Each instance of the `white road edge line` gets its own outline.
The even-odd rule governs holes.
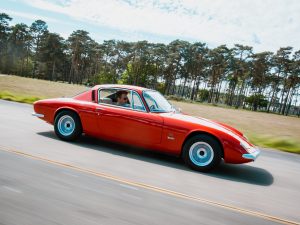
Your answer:
[[[133,186],[128,185],[124,184],[120,183],[122,184],[118,184],[121,186],[128,189],[135,190],[139,190],[139,189]]]
[[[3,185],[5,186],[2,186],[3,188],[8,190],[12,192],[14,192],[20,194],[23,192],[21,191],[11,187],[7,186]]]

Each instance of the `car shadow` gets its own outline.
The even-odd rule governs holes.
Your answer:
[[[154,151],[151,151],[122,144],[110,142],[103,140],[90,137],[84,135],[75,142],[68,142],[71,144],[82,147],[98,151],[100,151],[112,154],[144,161],[161,165],[162,166],[170,167],[195,173],[201,173],[187,168],[181,158],[169,155]],[[256,185],[265,186],[270,186],[274,181],[272,174],[266,170],[262,168],[255,167],[245,164],[225,164],[223,161],[220,166],[216,169],[205,174],[205,175],[217,178]],[[46,132],[39,132],[36,134],[52,139],[59,140],[53,131]]]
[[[239,182],[247,183],[257,185],[265,186],[269,186],[273,184],[274,180],[274,178],[271,173],[264,169],[263,168],[255,167],[245,164],[228,164],[222,163],[219,167],[211,173],[208,175],[215,177],[229,180]]]

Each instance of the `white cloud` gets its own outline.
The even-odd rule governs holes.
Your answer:
[[[12,10],[2,9],[1,12],[5,13],[11,16],[15,16],[28,19],[35,20],[39,20],[37,19],[43,20],[49,22],[57,22],[57,23],[61,21],[57,21],[59,20],[53,18],[47,17],[40,15],[27,13],[15,11]]]
[[[300,50],[300,1],[296,0],[233,0],[229,1],[223,0],[156,0],[149,1],[145,0],[104,0],[100,1],[96,0],[58,0],[54,1],[48,0],[24,0],[29,4],[40,9],[49,10],[67,15],[75,19],[103,26],[120,30],[124,32],[131,32],[136,36],[140,33],[146,33],[159,36],[167,36],[173,38],[185,39],[209,43],[214,46],[225,44],[231,46],[236,43],[254,46],[256,51],[268,50],[275,51],[280,47],[291,45]]]

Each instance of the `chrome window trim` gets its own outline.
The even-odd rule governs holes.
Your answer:
[[[147,112],[146,108],[142,100],[140,95],[135,91],[130,89],[124,88],[110,87],[112,88],[99,88],[98,91],[98,95],[97,104],[102,105],[109,106],[117,108],[125,109],[134,111],[143,112]],[[103,90],[112,90],[110,89],[115,90],[124,90],[130,92],[131,92],[131,101],[130,106],[131,106],[130,108],[122,106],[120,106],[112,104],[102,103],[100,101],[100,91]],[[132,100],[133,96],[132,92],[135,92],[138,96],[141,101],[142,104],[145,110],[133,109]]]
[[[133,104],[134,100],[133,102],[133,93],[137,94],[138,97],[144,109],[145,110],[133,109],[133,105],[132,105],[132,109],[138,111],[147,112],[146,109],[146,108],[142,100],[140,95],[135,91],[131,90],[132,92],[131,97],[132,99],[131,104]]]

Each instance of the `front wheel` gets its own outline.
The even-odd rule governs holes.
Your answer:
[[[205,172],[215,168],[220,164],[222,156],[222,152],[220,144],[212,137],[208,135],[204,134],[200,134],[192,137],[188,140],[186,142],[183,147],[183,158],[186,164],[193,169],[198,171]]]
[[[80,119],[76,113],[71,111],[61,111],[55,118],[54,125],[54,129],[57,136],[61,139],[67,141],[73,141],[77,139],[81,134],[82,132],[82,128],[81,124]]]

